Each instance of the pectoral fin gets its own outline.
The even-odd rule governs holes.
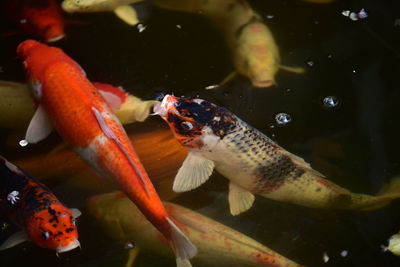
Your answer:
[[[29,239],[24,231],[18,231],[10,236],[0,247],[0,250],[4,250],[15,246],[29,240]]]
[[[42,105],[39,105],[29,125],[26,133],[25,140],[29,143],[36,143],[44,139],[51,133],[52,129],[52,125]]]
[[[128,24],[133,26],[139,23],[139,22],[136,10],[131,6],[129,5],[120,5],[122,6],[118,6],[114,11],[115,14],[123,21]]]
[[[78,218],[82,214],[79,209],[75,208],[72,208],[71,210],[70,208],[73,218]]]
[[[250,192],[246,190],[232,182],[230,182],[229,187],[229,194],[228,198],[230,207],[230,211],[232,215],[237,215],[247,210],[252,206],[255,199],[254,195]]]
[[[297,74],[301,74],[305,72],[305,69],[301,67],[293,67],[281,65],[279,65],[279,68],[288,72],[296,73]]]
[[[206,182],[211,175],[214,167],[214,162],[203,157],[191,151],[187,156],[177,174],[174,181],[173,188],[174,192],[185,192],[194,189],[198,187],[205,182]]]
[[[219,83],[218,87],[224,86],[226,84],[232,80],[237,76],[237,72],[233,71],[235,72],[230,73],[224,80]],[[218,88],[216,87],[212,87],[211,89]]]
[[[120,107],[122,103],[121,98],[118,96],[110,92],[99,90],[99,92],[103,97],[107,103],[112,109],[116,109]]]

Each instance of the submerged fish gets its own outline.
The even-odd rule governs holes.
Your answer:
[[[384,251],[386,251],[388,250],[394,254],[394,255],[399,256],[400,256],[400,232],[396,234],[395,234],[390,237],[388,246],[382,246]]]
[[[35,111],[35,104],[30,94],[28,85],[23,83],[4,81],[0,81],[0,127],[18,129],[27,126]],[[144,101],[128,93],[121,87],[116,87],[109,84],[94,82],[93,84],[106,99],[108,103],[122,124],[132,123],[138,121],[143,121],[148,117],[150,108],[157,102],[152,100],[148,101]]]
[[[167,95],[160,104],[155,106],[154,112],[160,115],[169,125],[179,142],[190,151],[175,179],[173,189],[178,192],[187,191],[198,187],[208,179],[214,169],[230,180],[229,189],[230,212],[235,215],[247,210],[252,206],[256,194],[274,200],[296,204],[314,208],[371,210],[383,207],[395,199],[400,197],[400,179],[394,179],[387,188],[385,193],[379,196],[353,193],[325,179],[324,175],[311,168],[309,164],[299,157],[287,151],[258,130],[253,128],[226,109],[201,99],[191,98],[183,98]]]
[[[279,49],[270,30],[262,19],[260,15],[256,13],[246,1],[236,0],[204,1],[202,0],[156,0],[152,2],[158,7],[167,9],[201,14],[205,16],[217,27],[222,31],[232,52],[234,65],[237,73],[249,78],[255,87],[268,87],[276,84],[275,80],[275,76],[278,70],[281,69],[297,73],[302,73],[305,69],[282,66],[280,60]],[[220,84],[223,84],[230,80],[235,75],[231,74]]]
[[[69,143],[80,156],[84,160],[101,174],[115,180],[146,217],[166,238],[176,254],[178,266],[190,265],[189,259],[197,253],[196,248],[168,216],[147,174],[122,126],[102,96],[88,79],[81,67],[60,49],[48,46],[32,40],[23,41],[18,47],[16,52],[24,62],[28,77],[32,83],[34,94],[40,104],[27,130],[26,139],[29,143],[35,143],[45,138],[54,127],[62,138]]]
[[[155,129],[142,133],[133,130],[129,137],[137,153],[149,175],[158,193],[162,199],[169,199],[177,195],[172,190],[173,179],[187,154],[187,150],[180,145],[176,140],[169,129]],[[62,148],[58,147],[48,153],[42,154],[20,159],[14,162],[34,176],[39,177],[43,180],[56,179],[63,179],[63,183],[71,184],[74,187],[92,193],[103,193],[106,191],[117,190],[110,179],[104,179],[96,173],[75,154],[70,147],[63,146]],[[47,166],[53,166],[49,169]]]
[[[143,0],[64,0],[62,3],[62,7],[65,11],[69,13],[82,12],[99,12],[112,11],[122,20],[126,23],[130,25],[135,25],[139,22],[137,14],[134,8],[128,4],[130,4],[145,1]]]
[[[49,43],[57,41],[63,38],[65,35],[64,29],[65,25],[61,9],[56,0],[11,0],[6,2],[8,15],[15,21],[15,23],[19,26],[23,32]]]
[[[48,188],[16,166],[0,156],[0,208],[23,230],[14,234],[0,246],[0,251],[9,248],[29,240],[42,247],[55,250],[59,253],[68,251],[80,246],[78,239],[78,232],[75,223],[75,218],[81,214],[78,210],[71,210],[65,207]]]
[[[300,265],[282,256],[263,245],[245,235],[196,212],[190,210],[175,204],[164,202],[164,204],[171,217],[175,219],[177,223],[198,248],[198,255],[192,260],[195,266],[244,266],[248,267],[253,266],[274,266],[279,267],[300,266]],[[142,249],[166,256],[172,256],[170,252],[165,249],[165,240],[156,230],[140,213],[126,196],[119,192],[107,193],[109,194],[98,195],[91,198],[88,203],[88,211],[96,218],[100,224],[112,238],[122,242],[135,242],[139,251]]]

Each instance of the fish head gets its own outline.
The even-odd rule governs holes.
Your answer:
[[[118,1],[102,0],[64,0],[62,3],[62,7],[65,11],[69,13],[80,12],[94,12],[111,11],[115,9],[118,5]]]
[[[27,7],[25,13],[26,20],[22,20],[25,24],[29,24],[32,34],[36,35],[42,40],[48,43],[57,41],[61,39],[65,36],[64,27],[65,27],[61,9],[58,4],[55,0],[48,0],[46,1],[31,1],[33,4]]]
[[[236,116],[224,108],[218,106],[202,99],[178,97],[170,95],[166,95],[163,99],[161,103],[157,103],[154,107],[154,113],[159,115],[167,122],[178,141],[187,148],[203,151],[208,151],[213,149],[221,139],[234,130],[236,123]]]
[[[78,239],[78,233],[75,219],[71,211],[60,203],[55,203],[48,205],[48,208],[35,212],[27,221],[25,225],[25,230],[29,238],[38,245],[50,249],[54,249],[59,253],[66,252],[80,246]]]

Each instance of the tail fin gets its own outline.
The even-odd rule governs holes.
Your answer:
[[[171,227],[171,231],[173,246],[175,251],[176,257],[177,267],[191,267],[191,264],[189,260],[191,258],[197,254],[197,249],[196,247],[189,239],[175,224],[171,219],[167,217],[167,220]]]

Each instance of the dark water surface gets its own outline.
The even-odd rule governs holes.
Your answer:
[[[165,11],[142,5],[146,28],[142,33],[118,20],[112,13],[89,14],[74,16],[89,23],[68,26],[67,38],[55,44],[82,65],[90,80],[120,85],[143,99],[153,99],[160,93],[201,97],[231,110],[244,120],[268,135],[288,150],[302,157],[330,180],[354,192],[375,194],[383,184],[400,173],[399,151],[400,61],[400,27],[394,27],[394,20],[400,17],[399,1],[340,1],[327,5],[310,4],[299,1],[269,1],[255,0],[249,2],[265,19],[280,46],[282,64],[307,68],[306,74],[298,75],[280,71],[277,76],[278,86],[267,88],[253,88],[245,78],[238,78],[218,90],[204,90],[205,86],[218,83],[233,70],[229,52],[221,34],[203,18],[194,15]],[[215,173],[210,181],[198,189],[180,196],[176,201],[246,234],[274,250],[299,263],[309,266],[400,266],[400,259],[389,253],[383,253],[381,247],[391,235],[400,230],[399,199],[381,210],[370,212],[342,211],[329,211],[305,208],[257,197],[253,208],[244,214],[234,217],[229,214],[227,199],[227,180]],[[84,211],[85,195],[73,188],[67,188],[61,183],[49,184],[66,204],[84,210],[78,224],[82,248],[58,259],[53,251],[46,250],[28,243],[0,253],[0,266],[42,265],[47,266],[123,266],[127,254],[122,246],[107,238]],[[24,80],[21,62],[15,56],[16,45],[27,37],[20,35],[0,40],[0,64],[4,70],[0,75],[0,80]],[[0,153],[11,160],[50,149],[58,140],[56,136],[40,145],[30,148],[11,147],[5,143],[9,133],[3,128],[0,134]],[[167,261],[144,253],[139,257],[137,266],[174,266],[174,261]],[[354,21],[341,15],[342,9],[357,11],[364,7],[370,16],[364,20]],[[283,127],[275,124],[275,115],[281,112],[289,113],[293,121]],[[334,95],[341,103],[335,108],[323,107],[323,98]],[[159,118],[151,118],[137,128],[149,126],[167,127]],[[0,233],[1,241],[15,230],[11,226]],[[324,264],[323,253],[329,255],[329,261]],[[348,251],[347,257],[340,256],[342,251]],[[0,217],[0,223],[7,220]]]

